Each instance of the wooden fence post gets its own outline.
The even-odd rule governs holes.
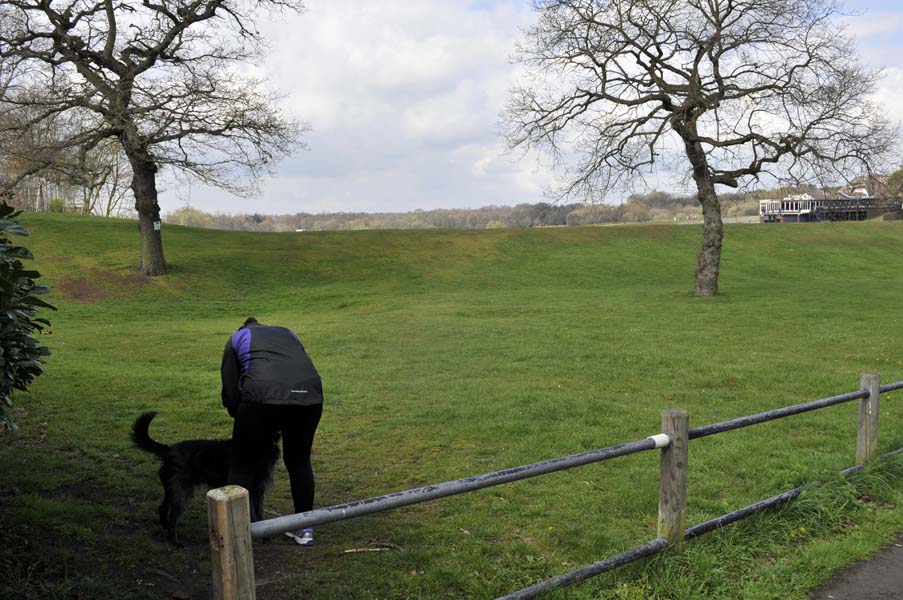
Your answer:
[[[863,465],[875,459],[877,455],[877,440],[879,419],[880,377],[879,373],[866,372],[861,374],[860,381],[860,389],[869,390],[869,396],[860,399],[858,418],[858,427],[856,451],[856,464]]]
[[[208,520],[210,537],[213,578],[213,600],[254,600],[256,595],[250,524],[249,496],[247,490],[239,486],[232,485],[211,490],[207,493],[208,503]]]
[[[684,539],[686,499],[689,418],[688,411],[681,409],[664,409],[662,413],[662,432],[668,434],[671,441],[669,445],[662,449],[660,468],[660,486],[658,528],[658,537],[665,539],[670,547],[678,553],[682,551]]]

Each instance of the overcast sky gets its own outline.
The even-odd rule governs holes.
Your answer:
[[[499,114],[517,72],[509,60],[523,28],[535,19],[528,0],[306,0],[307,11],[278,23],[262,24],[262,33],[271,43],[263,68],[271,85],[285,96],[286,109],[313,128],[304,138],[308,148],[280,162],[277,175],[261,182],[261,195],[249,200],[195,184],[167,180],[159,201],[164,213],[189,204],[206,212],[283,214],[301,212],[371,212],[506,205],[543,201],[543,190],[555,180],[535,159],[506,155],[498,133]],[[849,19],[849,31],[856,36],[865,63],[887,69],[878,94],[892,119],[903,122],[903,0],[847,0],[847,10],[865,13]]]

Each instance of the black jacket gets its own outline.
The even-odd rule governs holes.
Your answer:
[[[241,402],[288,405],[313,405],[323,403],[322,383],[318,373],[298,337],[288,328],[251,323],[234,333],[225,346],[222,362],[222,402],[232,416]]]

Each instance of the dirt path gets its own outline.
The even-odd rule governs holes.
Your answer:
[[[903,600],[903,533],[900,533],[894,542],[883,549],[880,554],[870,560],[855,564],[839,572],[812,593],[809,600]]]

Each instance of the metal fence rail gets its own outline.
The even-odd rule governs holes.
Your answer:
[[[865,390],[857,391],[782,408],[699,427],[689,430],[689,436],[691,440],[707,436],[753,425],[823,408],[866,397],[870,394]]]
[[[533,585],[498,598],[495,600],[523,600],[535,597],[547,591],[572,585],[643,558],[657,554],[668,547],[668,542],[663,538],[656,538],[640,546],[611,557]],[[787,501],[797,497],[806,486],[802,486],[713,519],[687,529],[683,538],[689,540]]]
[[[569,586],[646,557],[659,553],[668,546],[667,541],[662,538],[657,538],[642,545],[609,558],[555,577],[501,597],[495,600],[522,600],[535,597],[542,593],[556,588]],[[790,501],[799,496],[804,490],[820,486],[822,482],[816,481],[803,486],[799,486],[732,512],[720,516],[686,529],[683,539],[690,540],[776,506]],[[860,464],[840,471],[842,475],[847,477],[861,471],[864,467]],[[903,453],[903,447],[881,456],[878,460],[883,461]]]
[[[531,464],[446,482],[316,510],[251,523],[251,534],[254,539],[262,539],[285,532],[366,515],[519,480],[657,448],[655,438],[646,439]]]
[[[663,538],[657,538],[638,547],[600,561],[579,569],[572,571],[498,598],[497,600],[517,600],[534,597],[544,592],[558,588],[570,586],[640,559],[657,554],[668,547],[668,542]]]
[[[658,537],[639,547],[501,597],[505,599],[530,598],[552,588],[567,586],[669,548],[679,552],[683,542],[795,498],[806,488],[819,482],[793,489],[689,528],[685,527],[687,449],[692,440],[859,399],[856,465],[841,472],[846,477],[861,470],[864,464],[876,459],[880,394],[903,389],[903,381],[881,386],[878,373],[865,373],[860,377],[860,390],[839,395],[690,429],[687,411],[669,409],[662,412],[662,433],[640,440],[582,453],[311,511],[250,523],[247,491],[234,485],[209,491],[208,499],[215,600],[255,599],[255,591],[251,540],[266,538],[283,532],[352,518],[480,489],[658,448],[662,449],[659,504]],[[902,448],[880,457],[884,459],[903,453]]]

